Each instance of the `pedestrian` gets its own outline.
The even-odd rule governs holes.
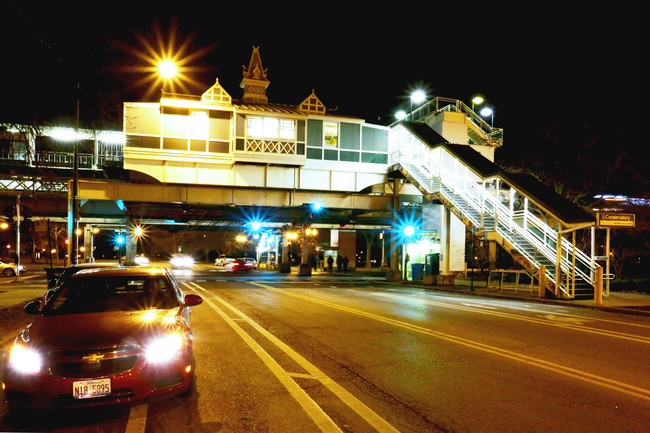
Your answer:
[[[347,256],[344,256],[343,261],[343,268],[344,272],[347,272],[348,268],[348,266],[349,260]]]
[[[331,255],[329,257],[328,255],[327,261],[328,269],[330,274],[332,274],[333,263],[333,259]]]
[[[343,261],[341,256],[337,254],[336,262],[337,266],[337,272],[341,272],[342,262]]]

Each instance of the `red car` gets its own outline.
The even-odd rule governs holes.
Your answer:
[[[203,302],[201,296],[182,293],[170,272],[166,268],[135,267],[123,268],[84,270],[73,275],[61,285],[47,302],[33,301],[25,306],[26,313],[38,315],[31,324],[20,332],[5,360],[2,386],[5,399],[11,408],[56,408],[118,404],[129,404],[156,396],[180,393],[190,390],[194,375],[195,365],[192,349],[192,333],[189,322],[190,308]]]
[[[226,270],[233,272],[240,272],[252,270],[255,266],[244,258],[239,258],[232,261],[225,265]]]

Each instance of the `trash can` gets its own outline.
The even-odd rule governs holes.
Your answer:
[[[412,263],[412,280],[422,280],[423,278],[424,264],[422,263]]]
[[[433,254],[427,254],[425,257],[425,269],[424,271],[425,275],[439,275],[440,259],[440,253],[435,253]]]

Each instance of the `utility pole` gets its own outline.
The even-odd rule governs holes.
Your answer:
[[[21,282],[20,271],[20,221],[21,217],[20,212],[20,194],[17,194],[16,205],[16,263],[15,282]]]

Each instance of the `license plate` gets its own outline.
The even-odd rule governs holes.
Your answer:
[[[99,397],[109,395],[111,392],[111,379],[97,379],[96,380],[78,381],[73,381],[73,398],[78,399]]]

